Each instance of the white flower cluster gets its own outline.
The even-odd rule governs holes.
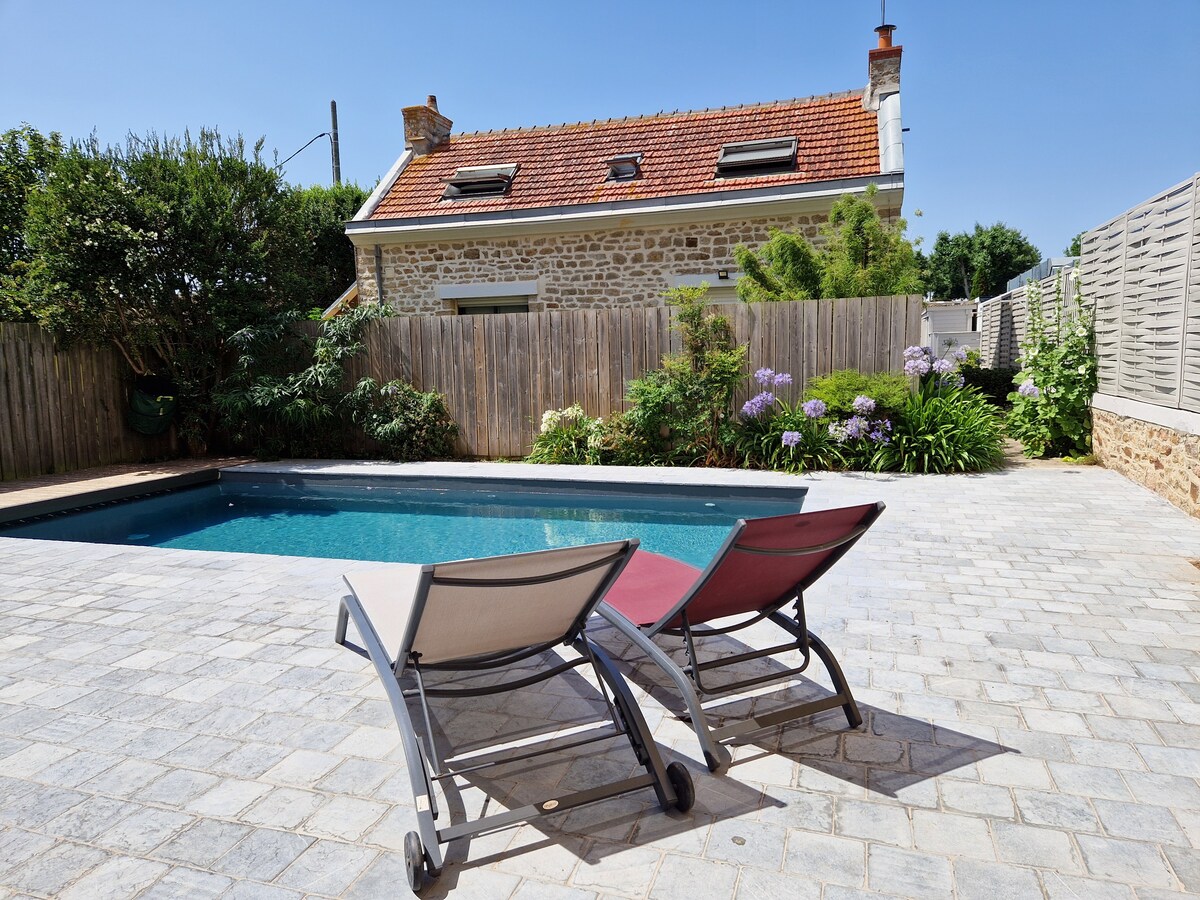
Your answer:
[[[585,417],[584,411],[580,405],[576,404],[561,410],[546,410],[543,414],[541,421],[540,432],[544,434],[562,425],[564,419],[569,420],[566,424],[572,424],[571,420],[576,421]]]

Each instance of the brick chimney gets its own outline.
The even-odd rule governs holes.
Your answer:
[[[891,173],[902,172],[904,168],[903,149],[903,132],[900,108],[900,73],[902,46],[893,46],[892,36],[896,26],[884,24],[874,29],[878,35],[878,45],[868,53],[868,84],[864,92],[863,101],[864,108],[877,113],[881,173]]]
[[[402,110],[404,125],[406,149],[410,149],[418,156],[430,153],[449,138],[453,122],[442,115],[438,111],[436,95],[429,95],[425,105],[406,107]]]

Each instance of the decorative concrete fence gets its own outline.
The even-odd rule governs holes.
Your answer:
[[[981,364],[985,368],[1017,368],[1019,364],[1020,346],[1025,337],[1028,308],[1029,288],[1027,284],[1016,287],[998,296],[979,301],[977,315]],[[1036,282],[1041,294],[1042,310],[1047,313],[1052,307],[1059,289],[1064,300],[1072,300],[1080,288],[1075,268],[1062,268]]]
[[[1082,289],[1095,305],[1099,388],[1093,402],[1095,453],[1101,462],[1144,484],[1192,514],[1200,516],[1200,177],[1200,173],[1083,234]]]

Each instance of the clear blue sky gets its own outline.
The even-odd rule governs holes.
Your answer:
[[[880,15],[879,0],[755,2],[649,0],[605,2],[228,2],[0,0],[0,130],[26,122],[42,130],[119,142],[127,131],[175,134],[205,125],[258,138],[283,159],[328,126],[328,100],[338,100],[344,178],[369,187],[386,172],[404,145],[400,110],[434,92],[457,130],[490,129],[751,102],[860,88]],[[1000,220],[1023,231],[1047,254],[1058,254],[1071,237],[1200,170],[1200,0],[889,0],[887,16],[903,46],[902,97],[906,137],[906,210],[912,235],[925,237]],[[330,181],[328,142],[320,141],[287,165],[287,180],[304,184]]]

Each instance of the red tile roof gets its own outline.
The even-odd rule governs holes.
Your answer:
[[[454,135],[431,153],[412,160],[370,216],[373,220],[538,208],[645,199],[826,181],[880,173],[876,113],[863,109],[860,93],[783,101],[759,105],[534,128]],[[793,136],[798,138],[797,171],[752,177],[716,178],[715,171],[720,146],[726,143]],[[499,197],[442,200],[443,182],[462,166],[515,164],[520,166],[508,194]],[[642,178],[620,182],[608,182],[606,161],[619,154],[643,152]]]

